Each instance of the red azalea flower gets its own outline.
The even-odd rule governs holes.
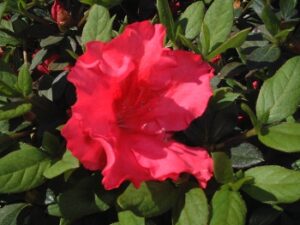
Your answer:
[[[68,76],[68,80],[75,85],[77,93],[77,101],[72,108],[72,116],[61,132],[67,141],[67,147],[83,164],[87,168],[93,170],[101,170],[104,177],[102,181],[106,189],[117,188],[124,180],[130,180],[137,188],[142,181],[153,180],[178,179],[180,173],[189,173],[194,175],[201,186],[205,187],[207,182],[212,176],[212,161],[205,149],[198,147],[192,148],[176,142],[171,139],[172,132],[186,129],[191,121],[205,112],[211,93],[210,80],[213,75],[213,69],[197,55],[190,52],[178,50],[174,51],[163,47],[163,42],[165,35],[165,28],[161,25],[153,25],[148,21],[128,25],[122,34],[108,43],[104,43],[96,41],[88,43],[86,52],[80,57]]]
[[[51,11],[51,15],[53,20],[57,23],[60,28],[66,27],[70,25],[72,18],[70,12],[67,11],[64,6],[61,2],[60,0],[55,0],[52,6]]]

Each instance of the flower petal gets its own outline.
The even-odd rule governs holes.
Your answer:
[[[212,177],[212,160],[205,149],[188,147],[170,140],[164,140],[161,135],[156,135],[152,136],[148,135],[128,134],[124,134],[118,140],[115,145],[104,141],[102,143],[106,152],[107,158],[107,164],[102,173],[104,177],[103,179],[103,183],[106,189],[117,188],[123,181],[128,180],[132,181],[137,188],[142,181],[158,180],[162,181],[168,178],[176,180],[181,173],[188,173],[194,175],[202,187],[206,187],[207,181]]]
[[[130,135],[125,134],[114,141],[110,140],[110,141],[100,138],[98,138],[105,150],[107,159],[107,163],[105,167],[102,172],[103,176],[102,182],[104,186],[107,190],[118,188],[122,182],[126,180],[130,180],[138,188],[142,182],[150,179],[149,171],[141,166],[137,161],[131,149],[132,145],[131,141],[133,140],[129,138]]]
[[[105,153],[101,145],[101,143],[91,138],[91,137],[88,131],[85,131],[81,125],[81,121],[74,116],[68,121],[68,123],[62,128],[62,134],[67,140],[67,149],[69,149],[75,157],[79,159],[82,164],[88,169],[93,170],[101,170],[106,163],[106,158]]]
[[[139,164],[144,167],[150,170],[152,180],[164,180],[170,178],[176,180],[181,173],[188,173],[194,175],[197,180],[202,187],[205,188],[208,181],[212,176],[213,172],[213,162],[206,150],[204,148],[196,147],[189,147],[179,143],[167,139],[155,138],[148,136],[135,136],[134,149],[134,153]]]

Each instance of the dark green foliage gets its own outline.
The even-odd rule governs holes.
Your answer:
[[[181,225],[296,225],[300,224],[300,69],[300,2],[296,0],[154,0],[61,0],[71,19],[65,27],[55,23],[51,17],[52,0],[2,0],[0,6],[0,225]],[[108,191],[101,185],[101,173],[88,171],[81,166],[79,161],[66,148],[66,143],[60,132],[70,115],[70,108],[76,100],[74,87],[66,79],[69,69],[86,49],[88,41],[98,40],[107,42],[120,34],[127,24],[147,19],[155,23],[162,23],[167,29],[165,47],[184,50],[199,54],[214,67],[215,75],[211,82],[214,93],[204,114],[190,124],[186,130],[173,134],[176,140],[191,146],[200,146],[207,149],[214,161],[214,176],[205,189],[201,189],[192,176],[183,173],[177,181],[146,181],[137,189],[130,183],[123,183],[120,188]]]

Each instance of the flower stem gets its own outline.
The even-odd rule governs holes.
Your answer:
[[[242,142],[249,138],[257,135],[255,128],[253,128],[249,130],[231,138],[221,143],[211,146],[210,149],[212,152],[215,151],[228,149],[230,146],[241,143]]]

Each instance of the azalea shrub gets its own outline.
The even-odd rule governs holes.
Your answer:
[[[296,0],[53,0],[1,0],[0,8],[0,225],[212,225],[300,225],[300,215],[300,2]]]

